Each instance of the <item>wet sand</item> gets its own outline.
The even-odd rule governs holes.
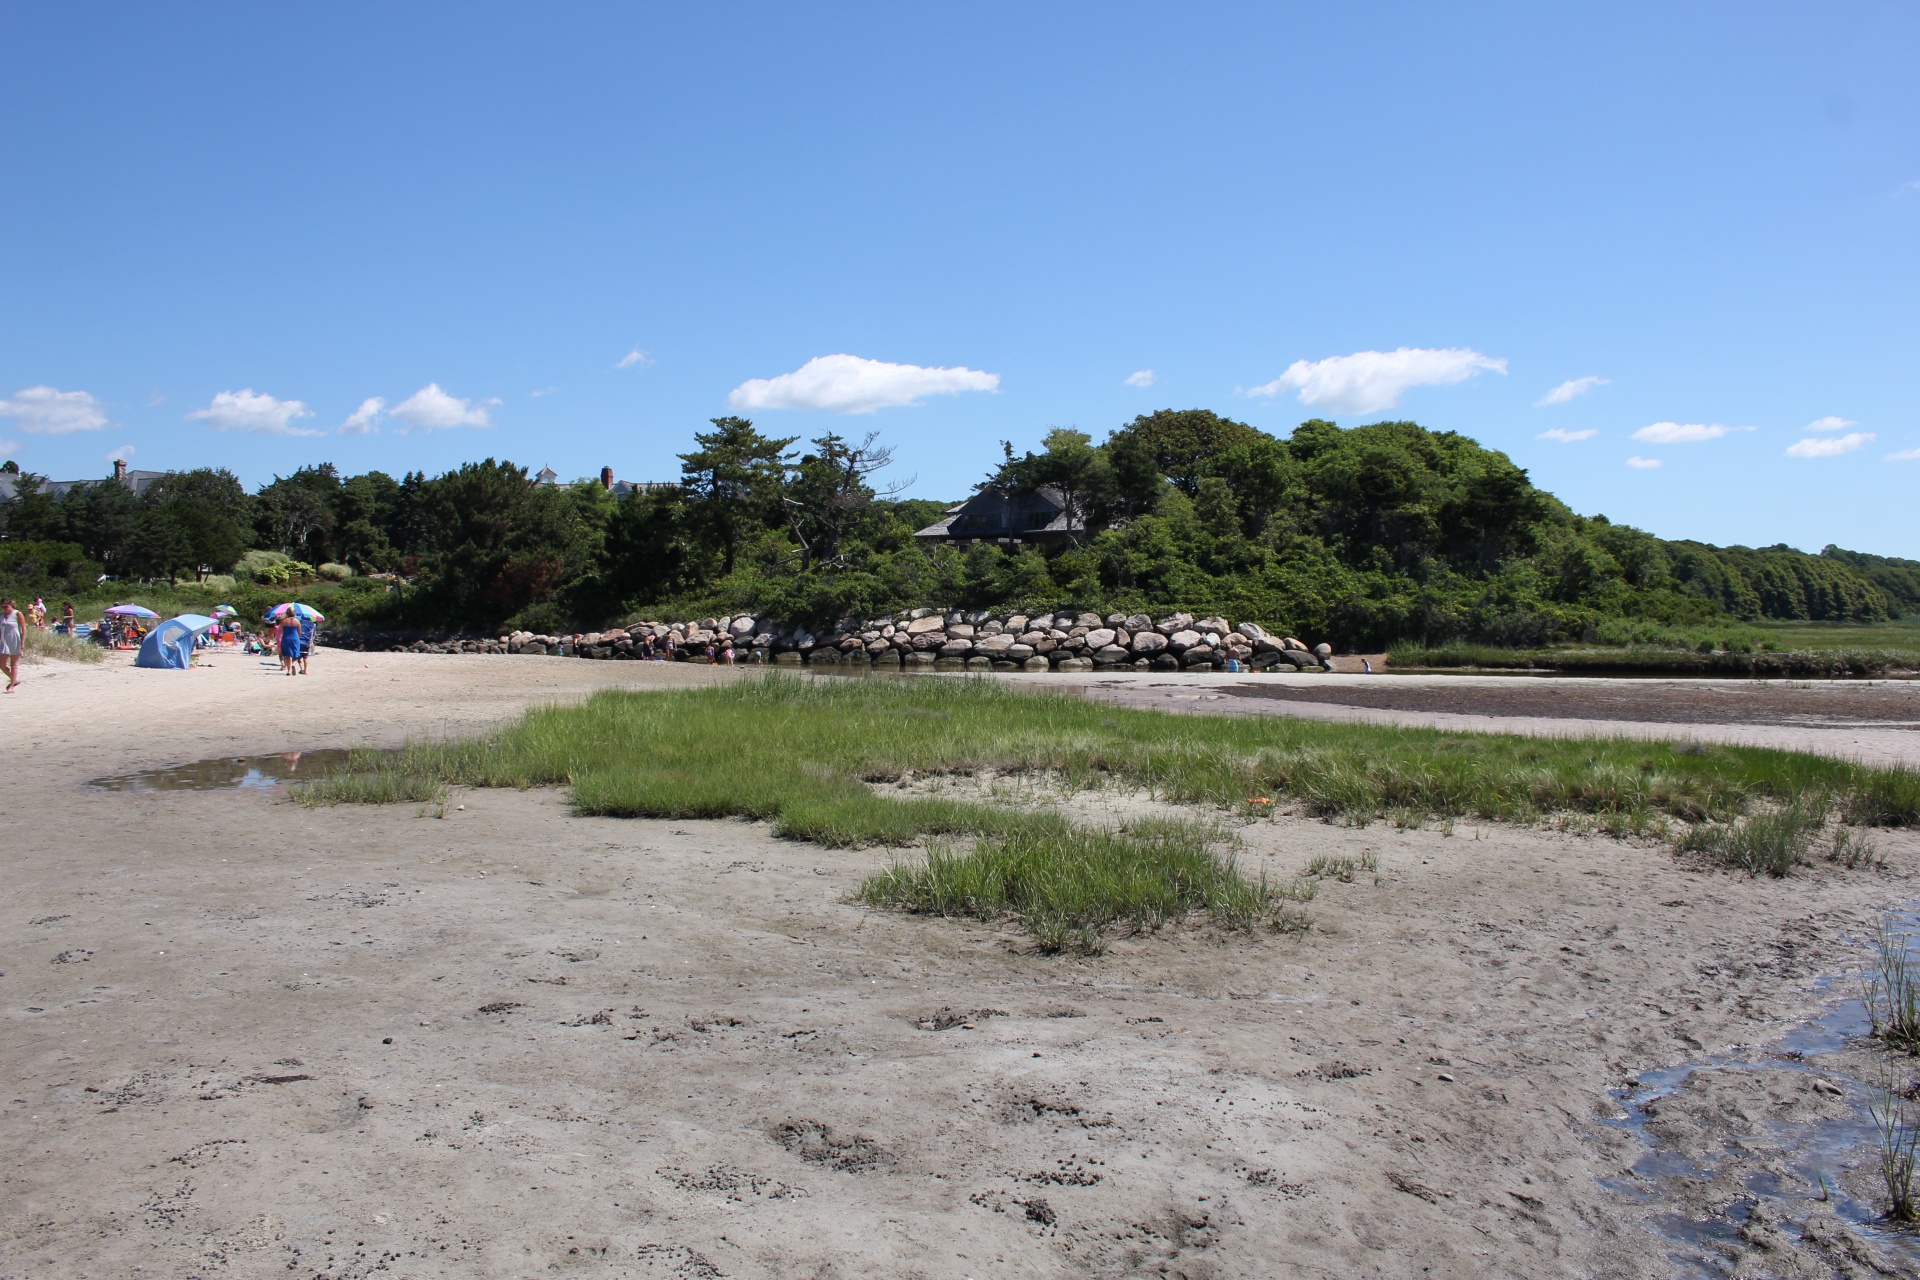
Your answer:
[[[1048,676],[1048,682],[1081,688],[1087,696],[1122,706],[1216,715],[1280,715],[1327,720],[1556,737],[1596,736],[1695,740],[1813,752],[1879,765],[1920,766],[1920,682],[1907,680],[1833,681],[1682,680],[1556,676],[1294,674],[1278,675],[1084,673]]]
[[[187,674],[43,665],[0,712],[10,832],[0,896],[0,1276],[388,1276],[1669,1276],[1667,1246],[1645,1223],[1668,1203],[1611,1190],[1645,1154],[1607,1094],[1640,1072],[1783,1033],[1820,1005],[1812,980],[1858,959],[1857,934],[1882,906],[1913,898],[1920,840],[1883,832],[1884,871],[1817,866],[1783,883],[1685,867],[1663,847],[1535,828],[1338,828],[1289,815],[1243,828],[1249,867],[1291,878],[1317,853],[1373,855],[1380,869],[1322,887],[1307,936],[1251,939],[1188,928],[1118,943],[1102,958],[1041,957],[1014,930],[869,912],[847,896],[893,854],[777,841],[762,824],[578,819],[557,791],[461,793],[443,820],[412,806],[306,812],[273,788],[102,792],[87,780],[214,757],[398,742],[418,733],[465,731],[609,683],[666,688],[728,672],[535,658],[354,655],[323,650],[310,678],[290,681],[238,657]],[[1742,1248],[1752,1274],[1871,1274],[1872,1245],[1815,1205],[1820,1247],[1779,1232]],[[1766,1122],[1766,1098],[1747,1098],[1741,1116],[1694,1105],[1703,1132]],[[1137,811],[1144,798],[1093,793],[1069,802],[1091,820]],[[1219,678],[1182,679],[1177,692],[1207,697]]]

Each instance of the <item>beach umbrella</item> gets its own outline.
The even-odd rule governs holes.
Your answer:
[[[155,618],[159,616],[156,612],[134,604],[124,604],[111,607],[104,611],[107,615],[128,616],[146,618]]]
[[[288,602],[276,606],[265,616],[270,620],[278,620],[291,611],[297,617],[318,622],[324,621],[324,615],[309,605],[298,602]]]
[[[228,605],[222,605],[217,607],[212,611],[211,616],[217,619],[222,618],[238,616],[238,611],[234,606]]]

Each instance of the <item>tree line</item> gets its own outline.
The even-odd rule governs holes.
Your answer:
[[[0,512],[0,575],[55,570],[176,579],[227,570],[249,549],[273,550],[314,566],[330,562],[408,582],[358,619],[363,625],[561,630],[613,621],[637,611],[761,611],[815,621],[925,605],[1182,609],[1262,620],[1359,646],[1404,639],[1533,645],[1573,639],[1625,642],[1755,617],[1873,621],[1920,611],[1920,563],[1828,548],[1820,554],[1672,541],[1570,510],[1505,456],[1462,435],[1395,421],[1346,429],[1313,419],[1283,438],[1198,408],[1141,415],[1096,443],[1088,433],[1059,427],[1024,454],[1006,444],[975,490],[1013,497],[1044,491],[1066,510],[1070,534],[1050,544],[915,539],[951,505],[902,496],[910,482],[884,483],[892,454],[875,439],[771,437],[742,417],[715,418],[681,457],[680,481],[618,497],[597,482],[542,486],[515,464],[489,459],[439,474],[341,476],[331,464],[310,465],[248,493],[228,470],[169,473],[138,494],[108,478],[55,497],[24,472]]]

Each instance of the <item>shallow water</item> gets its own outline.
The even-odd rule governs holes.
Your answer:
[[[134,773],[93,779],[86,784],[90,789],[117,792],[174,791],[203,791],[274,787],[285,781],[321,776],[332,767],[345,764],[349,753],[341,748],[244,757],[220,757]]]
[[[1766,1045],[1742,1048],[1640,1074],[1630,1087],[1609,1091],[1624,1114],[1601,1123],[1633,1132],[1646,1152],[1632,1167],[1633,1177],[1601,1180],[1610,1190],[1650,1206],[1667,1199],[1668,1180],[1722,1181],[1714,1156],[1701,1163],[1667,1147],[1649,1128],[1649,1105],[1682,1089],[1696,1072],[1786,1070],[1819,1076],[1843,1087],[1850,1114],[1810,1123],[1770,1123],[1763,1134],[1730,1133],[1720,1141],[1720,1155],[1732,1156],[1751,1139],[1764,1139],[1794,1153],[1786,1163],[1793,1178],[1760,1169],[1717,1188],[1716,1198],[1725,1201],[1717,1214],[1702,1220],[1680,1212],[1657,1213],[1647,1223],[1672,1246],[1668,1255],[1680,1277],[1723,1277],[1733,1274],[1722,1246],[1739,1245],[1739,1229],[1757,1204],[1765,1204],[1777,1220],[1796,1221],[1817,1210],[1831,1210],[1879,1248],[1884,1259],[1920,1275],[1920,1235],[1886,1227],[1878,1206],[1849,1195],[1838,1182],[1838,1170],[1877,1161],[1880,1136],[1867,1107],[1874,1087],[1837,1067],[1830,1057],[1871,1031],[1871,1023],[1863,1000],[1836,1000],[1819,1016]],[[1917,918],[1907,913],[1895,918],[1894,927],[1911,935]],[[1816,982],[1817,991],[1828,992],[1847,979],[1832,974]]]

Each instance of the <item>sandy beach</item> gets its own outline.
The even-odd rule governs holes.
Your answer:
[[[575,818],[560,791],[460,791],[443,819],[412,805],[306,811],[275,788],[106,792],[88,780],[204,759],[367,745],[467,731],[610,684],[668,689],[745,672],[547,658],[363,655],[323,649],[304,679],[232,655],[185,674],[43,663],[0,708],[8,840],[0,929],[0,1277],[815,1277],[1668,1276],[1676,1273],[1661,1214],[1720,1212],[1741,1185],[1670,1194],[1611,1094],[1645,1072],[1787,1035],[1834,998],[1815,981],[1860,963],[1862,932],[1882,909],[1914,899],[1920,838],[1878,832],[1884,870],[1816,866],[1778,882],[1687,867],[1665,847],[1557,830],[1479,825],[1342,828],[1288,814],[1242,828],[1247,866],[1290,879],[1317,853],[1372,857],[1378,870],[1323,883],[1306,936],[1252,938],[1188,929],[1120,941],[1103,957],[1038,956],[1016,930],[879,913],[848,901],[857,882],[897,854],[778,841],[760,824]],[[1456,705],[1423,704],[1407,677],[1095,677],[1062,680],[1113,702],[1207,714],[1290,714],[1558,733],[1653,733],[1914,761],[1913,686],[1816,706],[1742,704],[1719,720],[1571,715],[1436,676]],[[1763,1220],[1725,1242],[1731,1275],[1900,1275],[1880,1245],[1804,1189],[1801,1227]],[[1704,1080],[1669,1109],[1696,1147],[1751,1131],[1746,1155],[1767,1168],[1768,1123],[1852,1105],[1793,1073],[1752,1085]],[[1061,800],[1092,821],[1152,804],[1144,797],[1098,793]],[[1866,1150],[1832,1174],[1852,1196],[1873,1194]]]

